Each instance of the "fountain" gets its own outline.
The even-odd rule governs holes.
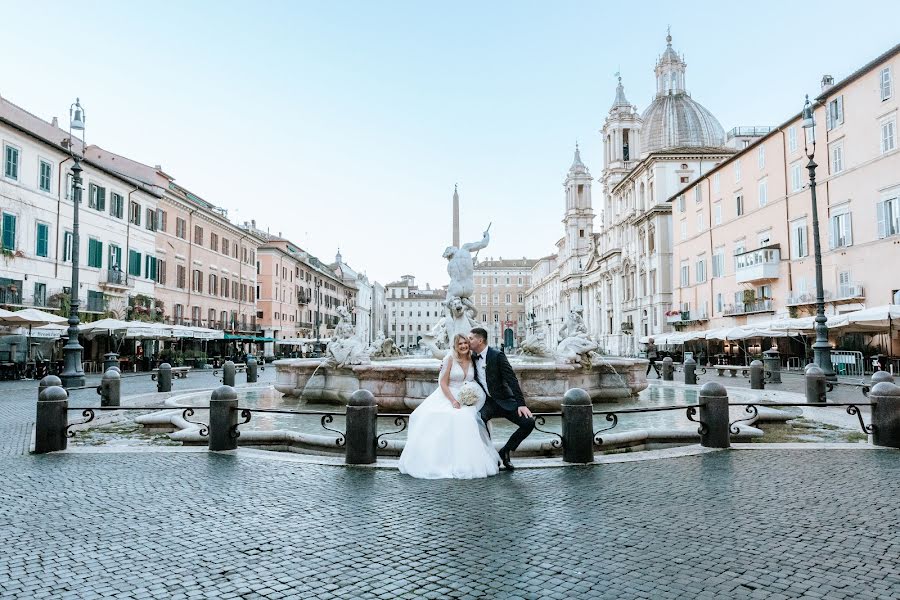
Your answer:
[[[277,373],[274,388],[286,396],[335,405],[345,405],[353,392],[364,388],[373,394],[381,411],[404,412],[413,410],[436,388],[441,362],[450,341],[456,333],[468,333],[476,322],[477,309],[471,298],[474,292],[474,261],[471,252],[487,247],[490,232],[485,231],[481,241],[447,248],[443,255],[448,261],[449,284],[444,314],[423,340],[432,357],[400,357],[390,339],[379,338],[369,347],[357,337],[348,312],[342,312],[332,340],[328,345],[325,359],[284,359],[273,362]],[[529,407],[536,412],[559,412],[562,397],[569,388],[578,387],[588,392],[593,402],[607,402],[632,398],[647,387],[646,372],[647,360],[601,356],[584,323],[581,306],[575,306],[570,312],[555,349],[548,349],[543,332],[536,332],[524,342],[521,355],[509,357]]]

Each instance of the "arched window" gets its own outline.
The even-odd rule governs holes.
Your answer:
[[[642,181],[640,185],[639,200],[639,209],[643,211],[646,207],[645,200],[645,186]]]

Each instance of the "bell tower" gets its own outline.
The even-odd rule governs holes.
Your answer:
[[[614,101],[605,120],[601,133],[603,137],[604,157],[604,167],[601,179],[604,197],[611,198],[611,191],[627,174],[639,160],[641,151],[641,137],[642,119],[635,106],[629,103],[625,95],[621,76],[617,73],[618,82]],[[604,214],[604,221],[608,224],[613,215]],[[611,206],[605,206],[605,212],[611,210]]]
[[[586,266],[593,243],[593,223],[594,213],[592,208],[591,189],[592,178],[588,169],[583,163],[580,154],[580,150],[576,142],[574,158],[564,183],[566,195],[566,209],[563,221],[566,233],[565,248],[566,273],[577,272],[580,259],[582,269]]]

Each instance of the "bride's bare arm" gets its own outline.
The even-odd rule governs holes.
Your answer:
[[[459,403],[452,393],[449,387],[450,372],[452,369],[452,356],[448,356],[445,360],[440,376],[440,386],[446,398],[450,401],[454,408],[461,408]]]

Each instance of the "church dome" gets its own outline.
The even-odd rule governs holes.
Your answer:
[[[668,46],[656,65],[657,89],[656,98],[642,114],[641,149],[644,154],[667,148],[696,147],[719,147],[725,144],[725,132],[721,125],[711,112],[690,97],[685,88],[686,63],[672,48],[670,35],[666,38]]]

